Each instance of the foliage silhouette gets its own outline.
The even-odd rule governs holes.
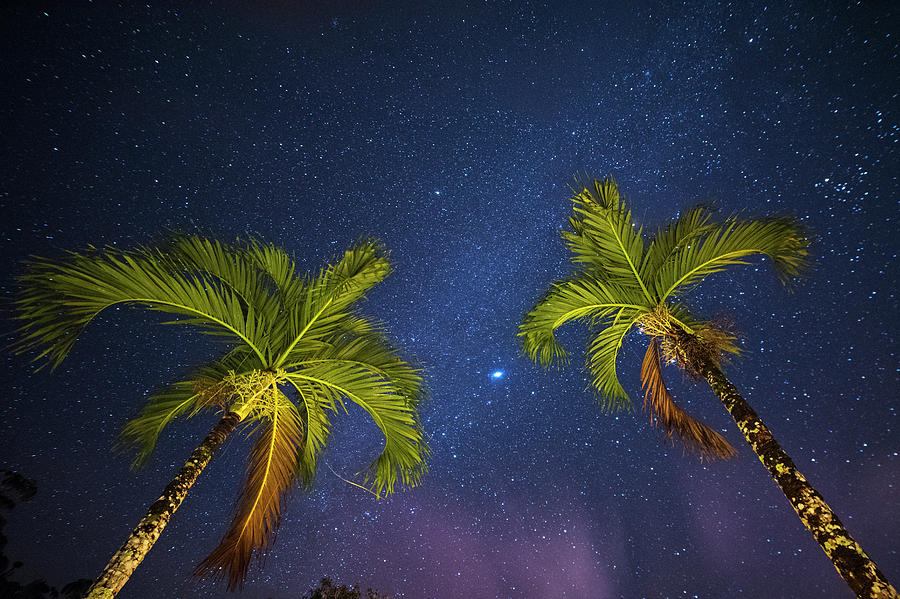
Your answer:
[[[361,599],[389,599],[388,596],[377,592],[367,588],[364,598],[358,589],[353,587],[348,587],[344,585],[336,587],[329,578],[326,577],[321,579],[319,586],[303,595],[302,599]]]
[[[0,597],[7,599],[40,599],[51,598],[80,599],[93,581],[82,579],[66,584],[61,591],[47,584],[45,580],[39,579],[23,584],[10,579],[23,565],[21,561],[10,562],[5,550],[8,540],[3,531],[7,522],[0,512]],[[37,487],[34,481],[10,470],[2,469],[0,473],[0,510],[11,511],[18,503],[31,500],[37,494]]]

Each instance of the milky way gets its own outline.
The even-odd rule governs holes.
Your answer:
[[[850,593],[708,388],[667,372],[676,398],[740,450],[730,463],[701,463],[664,439],[640,410],[640,335],[624,343],[619,376],[637,406],[633,412],[603,414],[581,368],[584,327],[564,327],[560,339],[576,358],[566,369],[543,371],[521,355],[516,325],[550,283],[573,272],[560,232],[569,213],[568,186],[577,174],[614,175],[640,223],[653,228],[696,201],[712,203],[723,213],[793,214],[812,230],[814,268],[792,294],[781,289],[765,261],[716,275],[690,298],[704,317],[728,316],[741,334],[744,354],[726,372],[888,578],[900,583],[897,300],[897,13],[886,3],[623,3],[481,4],[398,8],[395,3],[321,3],[334,9],[282,2],[144,3],[6,2],[2,10],[2,290],[11,299],[20,265],[29,254],[55,256],[90,244],[128,246],[155,240],[169,228],[229,238],[255,236],[291,250],[304,270],[316,269],[362,235],[376,236],[390,249],[394,273],[370,295],[364,310],[385,322],[393,340],[424,368],[430,395],[422,414],[433,456],[422,486],[379,501],[338,477],[353,478],[380,450],[378,431],[359,409],[339,417],[314,492],[294,495],[264,567],[252,566],[243,598],[297,598],[323,576],[409,598],[502,597],[850,597]],[[41,576],[56,585],[96,575],[215,419],[173,424],[145,471],[129,471],[129,456],[111,452],[117,432],[151,391],[216,355],[214,344],[138,309],[104,312],[59,369],[32,374],[26,357],[6,357],[0,464],[37,481],[38,496],[9,513],[7,554],[25,564],[20,580]],[[189,579],[192,569],[222,538],[245,466],[246,441],[235,438],[217,455],[120,597],[225,597],[223,584]],[[7,342],[15,323],[3,312]]]

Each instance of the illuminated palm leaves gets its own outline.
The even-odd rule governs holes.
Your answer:
[[[803,231],[794,219],[780,217],[754,220],[742,220],[735,217],[729,217],[721,223],[707,228],[704,233],[677,246],[671,255],[646,275],[656,297],[663,301],[677,293],[683,293],[709,275],[734,265],[747,264],[745,258],[754,255],[764,255],[770,258],[780,279],[786,284],[805,267],[808,242]]]
[[[275,380],[271,378],[261,390],[248,418],[250,422],[259,421],[253,432],[258,436],[251,450],[246,479],[240,493],[235,515],[220,544],[195,568],[198,576],[211,574],[227,578],[229,589],[241,586],[255,548],[269,546],[281,517],[281,501],[290,492],[297,475],[295,464],[303,443],[303,421],[295,406],[278,388]]]
[[[574,212],[569,221],[572,230],[561,233],[581,268],[573,278],[556,283],[524,318],[519,331],[526,355],[544,366],[566,362],[567,355],[556,339],[554,330],[572,320],[585,320],[590,330],[587,352],[587,371],[605,409],[622,409],[631,403],[617,376],[616,361],[624,338],[635,327],[657,339],[674,360],[690,371],[690,361],[684,357],[685,345],[694,344],[703,347],[718,360],[722,352],[736,353],[733,337],[709,323],[696,321],[674,298],[684,294],[710,274],[734,265],[746,264],[746,258],[757,254],[769,257],[784,283],[797,276],[806,263],[807,239],[801,227],[791,218],[745,219],[733,216],[714,223],[709,210],[699,206],[686,211],[647,241],[632,220],[632,214],[620,196],[615,182],[608,178],[576,190],[572,199]],[[674,404],[661,377],[659,351],[655,340],[641,370],[646,406],[667,434],[678,433],[687,447],[707,457],[729,457],[734,451],[713,431],[699,423]]]
[[[120,449],[132,449],[136,454],[132,465],[136,468],[144,465],[151,455],[162,430],[176,418],[185,415],[192,415],[202,407],[202,390],[195,381],[181,381],[172,384],[152,396],[147,402],[137,417],[126,423],[120,434],[119,445]]]
[[[709,209],[703,206],[695,206],[688,210],[678,218],[661,229],[653,238],[650,243],[645,257],[641,262],[640,276],[645,280],[650,278],[647,274],[656,273],[662,265],[680,251],[686,248],[710,230],[715,225],[710,223],[711,215]]]
[[[631,214],[620,197],[617,185],[610,178],[603,181],[593,181],[593,192],[585,188],[572,198],[574,213],[569,220],[574,232],[563,232],[562,235],[575,255],[574,260],[589,264],[595,279],[602,282],[625,286],[643,285],[636,273],[642,257],[644,246],[641,230],[636,230],[631,219]]]
[[[173,383],[149,397],[138,415],[125,425],[119,435],[118,448],[135,451],[134,467],[141,467],[149,458],[163,429],[176,418],[183,416],[192,417],[205,410],[217,409],[229,406],[234,397],[233,388],[228,381],[230,373],[241,370],[247,363],[253,364],[253,351],[245,346],[237,346],[221,359],[197,369],[192,379]]]
[[[225,286],[210,284],[196,273],[177,272],[172,260],[155,250],[141,249],[131,252],[109,249],[103,252],[71,253],[67,262],[54,262],[38,258],[32,260],[26,273],[20,280],[23,292],[17,303],[21,337],[15,348],[19,352],[42,348],[35,360],[46,357],[54,368],[64,359],[85,326],[102,310],[120,303],[142,304],[152,309],[186,317],[175,322],[195,325],[255,348],[260,328],[252,308],[247,308],[239,295]]]
[[[364,366],[339,360],[309,364],[301,370],[288,375],[289,380],[296,385],[303,395],[321,397],[316,409],[321,413],[314,418],[327,426],[322,408],[337,412],[337,406],[345,410],[344,399],[349,400],[363,408],[369,414],[385,436],[385,449],[376,461],[373,478],[377,494],[392,492],[398,478],[404,487],[413,486],[418,483],[423,461],[423,451],[420,431],[416,421],[414,404],[397,401],[398,395],[396,387]]]
[[[616,313],[614,318],[598,321],[590,326],[591,332],[587,352],[587,366],[592,378],[592,387],[602,390],[601,403],[605,409],[621,409],[629,406],[629,398],[618,380],[616,369],[618,353],[624,339],[642,313],[634,308],[623,308]]]
[[[391,271],[383,249],[371,240],[357,243],[315,276],[298,276],[294,261],[279,248],[255,241],[232,245],[196,236],[178,236],[161,247],[125,251],[113,248],[70,254],[63,263],[34,258],[21,281],[24,290],[17,303],[21,335],[15,351],[37,351],[37,358],[56,366],[65,358],[83,328],[101,311],[116,304],[136,304],[175,315],[173,323],[193,325],[222,339],[230,349],[220,358],[150,397],[141,412],[124,426],[119,445],[136,450],[135,466],[147,461],[163,429],[175,419],[214,409],[237,412],[256,439],[234,520],[222,542],[197,571],[223,573],[232,588],[242,582],[252,552],[267,545],[279,520],[281,499],[295,482],[308,489],[313,483],[318,456],[327,441],[330,429],[329,413],[337,413],[349,400],[364,408],[385,436],[385,447],[366,476],[378,495],[391,493],[398,482],[402,487],[417,485],[428,453],[416,411],[422,392],[422,377],[384,339],[380,326],[361,315],[354,306]]]
[[[422,380],[417,370],[400,359],[379,333],[369,333],[359,336],[345,336],[317,353],[289,365],[293,370],[287,378],[297,390],[309,415],[311,441],[305,451],[301,463],[304,484],[310,484],[319,447],[317,438],[326,436],[329,425],[327,413],[345,409],[344,399],[352,401],[368,412],[385,435],[385,449],[376,461],[366,479],[374,483],[376,494],[391,493],[397,480],[405,487],[416,485],[424,469],[424,458],[427,450],[422,441],[422,433],[416,417],[416,410],[423,392]]]
[[[586,276],[579,276],[573,279],[556,283],[534,309],[526,315],[519,334],[523,339],[525,352],[533,360],[546,366],[567,360],[567,352],[557,343],[554,333],[556,329],[570,321],[589,317],[594,323],[609,318],[623,310],[642,310],[644,305],[643,298],[628,287],[617,287],[598,281]]]

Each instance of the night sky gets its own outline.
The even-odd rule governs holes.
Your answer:
[[[424,369],[431,397],[421,410],[433,457],[422,486],[381,501],[346,483],[380,451],[380,433],[360,409],[339,417],[313,493],[294,495],[264,568],[253,565],[242,598],[297,598],[324,576],[406,598],[852,597],[709,388],[666,369],[676,400],[725,435],[740,452],[730,463],[701,463],[669,443],[640,410],[639,368],[647,338],[632,336],[620,355],[620,378],[636,405],[633,413],[603,414],[581,369],[584,326],[568,325],[559,336],[576,357],[568,369],[544,371],[522,356],[517,324],[551,282],[573,272],[560,232],[570,210],[568,186],[579,173],[616,176],[640,223],[654,228],[696,201],[714,202],[723,213],[794,214],[814,231],[813,270],[792,295],[780,287],[765,262],[715,275],[691,298],[699,315],[730,317],[743,337],[744,355],[725,371],[892,583],[900,584],[900,457],[897,340],[898,13],[889,3],[784,2],[494,3],[291,2],[131,3],[6,1],[0,10],[2,174],[2,291],[8,307],[23,260],[30,254],[53,256],[91,244],[129,246],[154,240],[167,229],[198,231],[227,240],[253,235],[293,252],[303,270],[317,269],[362,235],[374,235],[389,247],[395,272],[371,293],[364,307]],[[168,429],[147,469],[131,472],[128,456],[111,452],[118,431],[152,391],[219,354],[214,342],[186,328],[163,327],[166,316],[122,307],[98,317],[59,369],[33,374],[27,357],[4,355],[0,464],[37,481],[38,496],[9,513],[7,554],[25,564],[19,580],[43,577],[56,586],[96,575],[217,418],[178,422]],[[217,545],[230,519],[249,444],[237,436],[216,456],[120,597],[226,598],[224,584],[190,579],[192,568]],[[4,308],[2,330],[8,345],[15,325]]]

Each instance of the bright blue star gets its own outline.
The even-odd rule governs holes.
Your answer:
[[[490,375],[492,379],[500,379],[504,376],[504,372],[501,370],[497,370],[493,372]]]

